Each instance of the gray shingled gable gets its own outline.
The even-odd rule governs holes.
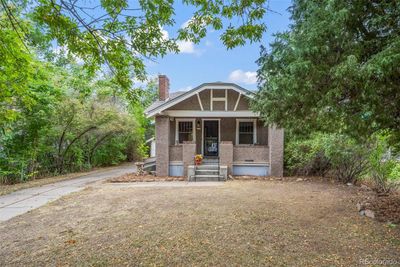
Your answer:
[[[254,94],[254,92],[253,92],[233,83],[218,82],[214,82],[212,83],[204,83],[188,91],[179,91],[170,93],[169,97],[167,100],[163,101],[158,100],[151,104],[145,111],[146,114],[156,109],[173,100],[177,98],[179,98],[187,94],[189,94],[197,90],[202,87],[207,86],[212,87],[213,85],[226,86],[236,87],[238,89],[245,92],[250,95]]]
[[[151,104],[147,109],[146,107],[145,113],[147,113],[147,112],[157,108],[158,107],[167,102],[187,92],[185,91],[179,91],[175,92],[171,92],[168,99],[165,101],[156,100],[156,101]]]

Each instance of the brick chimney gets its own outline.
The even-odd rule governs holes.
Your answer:
[[[167,76],[165,75],[160,75],[158,76],[159,82],[159,100],[163,101],[169,98],[169,80]]]

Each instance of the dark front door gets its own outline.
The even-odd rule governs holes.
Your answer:
[[[204,120],[204,135],[203,140],[204,144],[204,156],[218,156],[218,151],[219,147],[218,143],[219,135],[219,121],[215,120],[209,120],[211,121]]]

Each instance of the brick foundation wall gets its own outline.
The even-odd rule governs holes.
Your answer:
[[[182,145],[182,154],[184,169],[184,176],[187,176],[187,172],[189,164],[190,165],[194,165],[194,157],[196,153],[196,143],[194,142],[184,142]]]
[[[169,128],[170,126],[169,117],[163,116],[155,116],[155,125],[156,147],[156,176],[169,176]]]
[[[239,145],[233,147],[233,158],[234,162],[241,161],[247,161],[251,160],[255,162],[268,162],[269,160],[269,150],[268,146],[254,145]]]
[[[169,146],[169,160],[172,161],[181,161],[183,160],[182,151],[182,145],[172,145],[174,146]]]
[[[231,141],[221,141],[219,145],[220,165],[223,165],[228,167],[228,171],[227,169],[228,175],[231,174],[232,174],[233,154],[234,154],[233,149],[233,145]]]

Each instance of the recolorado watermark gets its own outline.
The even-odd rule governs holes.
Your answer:
[[[387,266],[396,265],[400,265],[400,260],[392,259],[373,259],[363,258],[359,260],[359,264],[364,265],[378,265]]]

